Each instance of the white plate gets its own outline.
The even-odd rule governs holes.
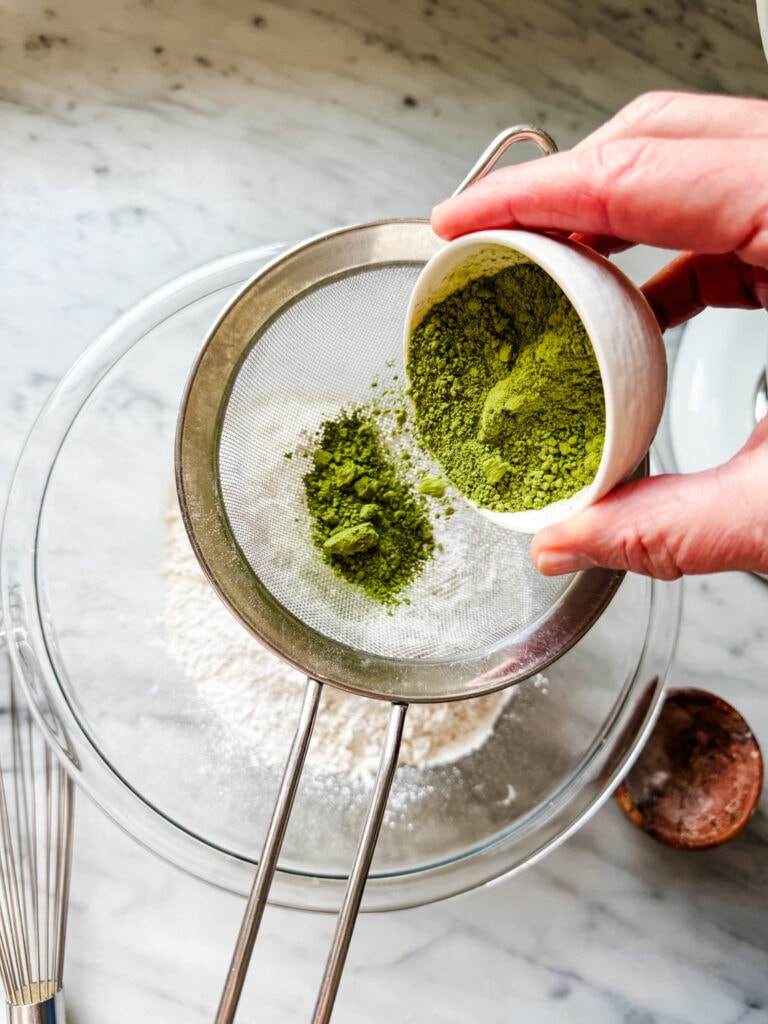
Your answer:
[[[680,472],[696,472],[719,464],[730,458],[743,445],[754,426],[755,396],[760,375],[765,370],[768,353],[768,320],[763,310],[708,309],[689,323],[683,332],[672,376],[669,403],[669,426],[675,465]]]

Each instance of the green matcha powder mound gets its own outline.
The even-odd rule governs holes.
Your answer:
[[[572,495],[593,480],[601,458],[605,429],[605,406],[599,368],[583,324],[562,290],[540,267],[522,262],[489,277],[477,279],[433,307],[411,334],[408,358],[409,388],[420,438],[458,490],[481,507],[508,512],[539,508]]]
[[[370,597],[381,604],[396,604],[403,589],[412,582],[434,551],[434,537],[423,499],[400,478],[393,458],[382,444],[376,427],[370,417],[359,410],[322,424],[318,432],[317,445],[311,456],[313,467],[303,478],[308,509],[312,520],[312,537],[324,560],[346,580],[360,587]]]

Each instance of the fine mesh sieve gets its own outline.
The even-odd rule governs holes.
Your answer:
[[[317,555],[303,493],[306,458],[321,423],[362,406],[377,405],[379,433],[407,474],[428,471],[431,464],[408,428],[395,431],[386,396],[404,388],[403,323],[411,289],[424,263],[442,244],[426,221],[402,220],[361,225],[326,234],[295,248],[258,273],[214,326],[190,377],[179,418],[176,459],[179,499],[190,539],[208,577],[228,607],[259,640],[309,677],[302,711],[216,1020],[221,1024],[233,1018],[311,735],[322,685],[327,683],[393,703],[382,759],[357,857],[353,866],[313,1020],[328,1021],[395,769],[407,703],[452,700],[481,695],[527,678],[561,656],[592,625],[615,593],[621,575],[601,569],[549,580],[535,572],[528,555],[528,539],[493,524],[456,498],[454,514],[433,520],[438,550],[405,593],[409,601],[385,607],[344,581]],[[461,188],[483,175],[513,141],[534,141],[546,154],[555,150],[551,138],[526,126],[511,129],[494,141]]]

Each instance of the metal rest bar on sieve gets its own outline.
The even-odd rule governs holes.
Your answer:
[[[288,756],[253,886],[249,897],[216,1017],[216,1024],[233,1021],[261,920],[267,903],[269,891],[315,723],[322,689],[322,683],[308,679],[297,727]],[[393,702],[391,709],[380,762],[360,841],[349,877],[313,1015],[313,1024],[323,1024],[330,1019],[362,897],[396,769],[407,705]]]

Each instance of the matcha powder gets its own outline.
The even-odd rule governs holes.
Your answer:
[[[396,603],[400,592],[416,577],[434,551],[434,537],[423,499],[402,480],[393,457],[382,444],[375,424],[362,410],[321,424],[316,447],[311,455],[313,467],[303,478],[314,542],[333,569],[348,581],[358,585],[369,597],[383,604]]]
[[[407,367],[419,436],[456,488],[479,506],[505,512],[539,509],[555,501],[569,497],[593,480],[600,461],[605,431],[605,406],[598,364],[582,322],[560,287],[540,267],[523,262],[474,281],[434,306],[411,334]]]

